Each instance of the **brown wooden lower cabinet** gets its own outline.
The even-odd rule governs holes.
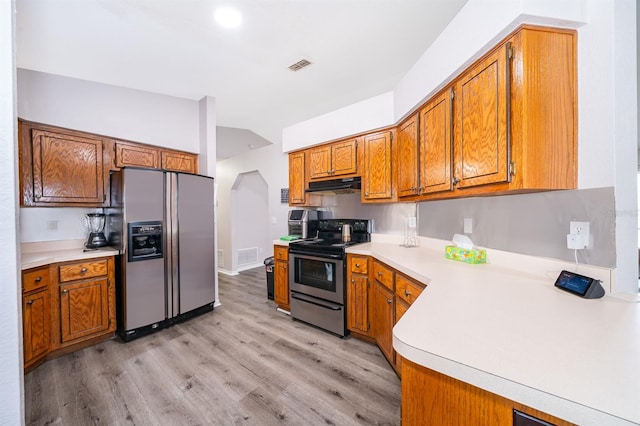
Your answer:
[[[401,400],[401,422],[403,426],[440,425],[438,426],[459,425],[492,426],[513,425],[513,409],[558,426],[567,426],[573,424],[531,408],[421,366],[405,359],[402,363]]]
[[[115,284],[115,273],[113,256],[53,264],[22,271],[23,298],[23,340],[24,363],[25,371],[29,371],[43,361],[82,348],[111,337],[116,329]]]
[[[280,246],[274,246],[274,302],[280,308],[287,311],[290,311],[289,292],[289,280],[288,257],[288,247]]]
[[[24,364],[25,368],[29,367],[47,354],[50,349],[50,330],[51,324],[50,315],[50,306],[49,289],[45,288],[23,296],[23,346]]]
[[[394,294],[377,280],[373,280],[371,287],[370,310],[373,337],[380,349],[391,364],[394,364],[394,352],[392,344],[392,332],[394,321]]]

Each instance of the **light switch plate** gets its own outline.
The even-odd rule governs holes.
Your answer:
[[[473,219],[471,218],[464,218],[463,222],[464,224],[464,228],[463,232],[466,234],[471,234],[473,229]]]

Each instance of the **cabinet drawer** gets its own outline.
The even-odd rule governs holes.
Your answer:
[[[351,272],[359,274],[368,274],[368,258],[360,256],[350,256],[349,267]]]
[[[59,280],[61,283],[71,281],[84,279],[103,276],[107,275],[107,259],[101,259],[99,260],[89,261],[59,265]]]
[[[49,269],[48,265],[43,267],[35,268],[27,270],[22,272],[22,289],[25,293],[39,288],[43,288],[49,285]]]
[[[373,265],[373,274],[374,274],[373,278],[381,283],[390,290],[393,291],[394,287],[393,288],[394,280],[394,271],[382,264],[374,260]]]
[[[396,295],[405,301],[410,305],[415,301],[425,287],[422,283],[417,282],[399,274],[396,277]]]
[[[288,261],[288,247],[282,246],[274,246],[274,260],[279,260]]]

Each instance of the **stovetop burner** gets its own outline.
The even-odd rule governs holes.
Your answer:
[[[351,219],[331,219],[319,221],[317,237],[303,240],[292,241],[289,245],[290,251],[294,252],[298,250],[311,251],[315,253],[320,253],[343,254],[346,247],[365,242],[369,242],[373,224],[371,220]],[[343,242],[341,236],[342,226],[348,223],[351,227],[351,241]]]

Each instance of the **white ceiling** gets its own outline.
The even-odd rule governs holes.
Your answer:
[[[22,68],[197,100],[205,96],[215,96],[218,126],[247,129],[272,142],[280,141],[284,127],[391,90],[422,54],[467,0],[73,0],[16,0],[17,18],[17,65]],[[243,14],[243,23],[238,29],[224,29],[213,22],[213,11],[223,5],[233,5]],[[297,72],[289,71],[288,66],[303,58],[308,59],[312,65]],[[226,143],[234,144],[243,138],[230,138]],[[217,142],[222,147],[224,138]]]

